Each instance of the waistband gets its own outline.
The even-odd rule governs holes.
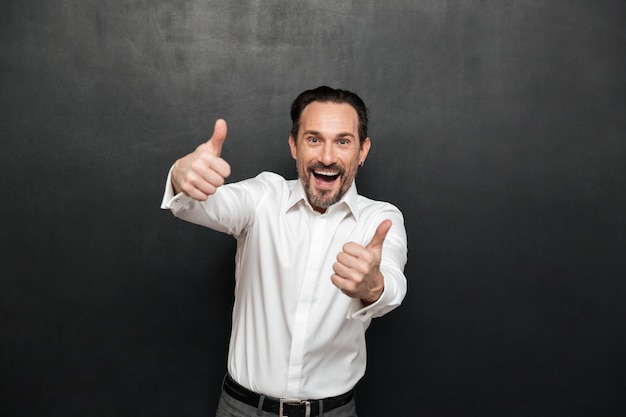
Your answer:
[[[344,394],[337,396],[314,400],[306,400],[280,399],[261,395],[247,389],[236,382],[228,374],[225,378],[223,386],[224,391],[232,397],[251,406],[260,408],[264,411],[274,413],[281,417],[309,417],[318,416],[323,413],[347,404],[354,398],[355,390],[353,389]]]

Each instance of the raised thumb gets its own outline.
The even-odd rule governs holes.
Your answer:
[[[207,143],[207,144],[211,145],[217,157],[221,155],[222,147],[227,135],[227,126],[226,121],[222,119],[218,119],[215,123],[213,134]]]
[[[388,219],[382,222],[377,228],[375,233],[371,241],[366,247],[369,248],[382,247],[384,241],[388,232],[392,225],[392,221]]]

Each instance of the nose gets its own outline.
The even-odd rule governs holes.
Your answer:
[[[332,143],[326,142],[323,146],[321,150],[320,158],[320,162],[321,162],[325,165],[330,165],[335,162],[335,151]]]

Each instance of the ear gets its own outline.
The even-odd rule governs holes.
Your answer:
[[[294,135],[290,135],[288,140],[292,157],[294,158],[292,159],[297,159],[297,154],[296,139],[292,136]]]
[[[369,137],[366,137],[362,144],[361,145],[359,152],[359,161],[358,159],[359,165],[360,165],[364,163],[368,155],[369,151],[371,147],[371,141]]]

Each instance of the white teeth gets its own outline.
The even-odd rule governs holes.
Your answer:
[[[334,176],[338,175],[338,173],[330,171],[320,171],[316,170],[315,173],[319,175],[330,176]]]

